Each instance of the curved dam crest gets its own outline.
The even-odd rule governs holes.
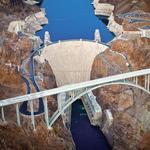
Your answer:
[[[63,41],[46,46],[43,49],[40,56],[36,56],[36,60],[40,62],[40,63],[44,63],[45,60],[47,60],[51,66],[56,78],[57,86],[63,86],[69,84],[77,83],[87,81],[89,81],[93,62],[95,57],[100,53],[104,51],[109,47],[105,45],[97,42],[92,41],[76,40],[71,40],[69,41]]]

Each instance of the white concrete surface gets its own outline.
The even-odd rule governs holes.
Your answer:
[[[114,15],[112,12],[109,18],[108,17],[109,22],[107,26],[107,28],[117,36],[121,35],[123,32],[124,31],[123,26],[118,24],[114,19]]]
[[[10,23],[8,27],[8,31],[11,32],[17,33],[19,31],[23,31],[25,26],[25,22],[22,20],[23,21],[19,20],[18,21],[14,21],[10,22]]]
[[[150,38],[150,29],[144,30],[145,29],[141,29],[141,37],[143,37]]]
[[[97,126],[101,125],[100,124],[101,119],[102,115],[102,111],[101,107],[96,100],[96,98],[91,90],[90,92],[89,92],[83,96],[82,97],[82,101],[84,105],[84,107],[86,111],[90,121],[92,125]]]
[[[44,44],[45,46],[51,44],[52,43],[51,40],[50,35],[48,31],[46,31],[44,37]]]
[[[106,3],[95,3],[97,2],[93,3],[93,4],[95,8],[95,15],[101,15],[106,16],[110,16],[114,9],[114,6],[110,4]]]
[[[93,62],[95,57],[100,53],[107,49],[108,47],[102,44],[96,42],[90,41],[84,41],[75,40],[71,41],[65,41],[58,43],[53,44],[46,46],[45,47],[41,53],[41,56],[37,56],[36,59],[42,63],[45,59],[48,61],[52,68],[54,74],[56,78],[57,85],[58,87],[61,86],[69,84],[77,83],[90,80],[90,75]]]

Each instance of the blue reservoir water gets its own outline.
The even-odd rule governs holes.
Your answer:
[[[101,38],[103,42],[107,42],[111,40],[113,36],[108,29],[107,29],[105,24],[94,15],[94,10],[92,5],[91,4],[93,0],[58,0],[60,1],[54,0],[43,0],[43,2],[41,6],[46,9],[46,15],[49,21],[49,24],[44,26],[44,29],[38,32],[37,35],[41,36],[43,40],[45,30],[46,31],[49,31],[51,36],[51,40],[54,41],[62,40],[75,39],[81,39],[79,38],[93,40],[94,38],[94,33],[95,29],[99,29],[101,34]]]
[[[106,43],[113,39],[114,36],[112,34],[106,27],[106,25],[94,15],[94,10],[92,4],[91,6],[92,0],[58,0],[60,1],[54,0],[43,0],[41,7],[45,8],[46,10],[47,17],[49,21],[49,24],[44,26],[44,29],[43,29],[36,34],[38,35],[43,39],[45,31],[49,31],[51,38],[52,41],[64,40],[75,39],[87,39],[92,40],[94,39],[94,35],[95,29],[99,29],[100,30],[102,42],[106,42]],[[81,102],[82,101],[78,101],[73,104],[72,108],[72,113],[71,130],[74,141],[76,145],[77,150],[109,150],[112,148],[110,148],[108,143],[102,132],[101,132],[99,128],[91,126],[86,113]]]

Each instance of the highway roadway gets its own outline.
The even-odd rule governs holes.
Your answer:
[[[33,85],[37,92],[40,92],[40,88],[35,78],[34,63],[34,58],[32,58],[36,55],[35,54],[42,48],[35,50],[32,51],[34,52],[31,52],[30,56],[25,60],[24,61],[22,64],[21,69],[22,78],[26,85],[26,94],[30,94],[31,92],[31,86],[29,80],[31,81]],[[25,115],[31,115],[31,113],[32,112],[28,111],[28,103],[26,100],[25,103],[24,101],[20,107],[20,113],[24,114]],[[39,107],[38,111],[34,112],[34,115],[38,115],[44,112],[44,108],[43,99],[41,98],[39,98]],[[27,71],[25,67],[28,62],[29,64],[29,78],[28,80],[26,76],[27,72]]]

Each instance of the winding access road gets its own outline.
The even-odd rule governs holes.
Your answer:
[[[26,85],[26,93],[29,94],[31,93],[31,86],[29,81],[25,76],[25,75],[27,72],[25,67],[28,62],[29,64],[29,76],[31,77],[29,77],[31,81],[37,92],[41,91],[40,90],[40,88],[37,82],[36,81],[35,77],[34,64],[34,58],[33,58],[35,55],[41,48],[40,49],[34,50],[26,60],[24,60],[22,67],[21,65],[21,70],[22,78]],[[24,101],[20,107],[20,112],[25,115],[31,115],[31,113],[32,112],[28,111],[28,103],[26,100],[25,103]],[[43,99],[41,98],[39,98],[39,107],[38,111],[34,112],[34,115],[38,115],[42,113],[44,113],[44,108]]]

